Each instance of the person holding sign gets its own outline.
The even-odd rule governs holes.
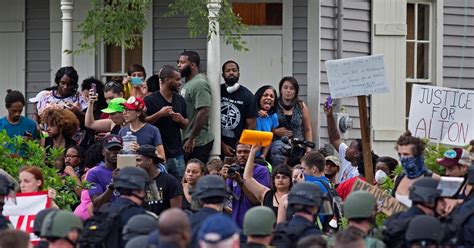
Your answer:
[[[340,164],[339,173],[337,180],[337,183],[341,183],[349,179],[359,176],[358,166],[358,162],[362,160],[362,145],[359,145],[356,140],[352,141],[348,147],[342,140],[336,124],[336,122],[333,113],[333,106],[329,103],[327,101],[324,107],[324,111],[327,117],[328,131],[330,142],[334,147],[338,151]]]

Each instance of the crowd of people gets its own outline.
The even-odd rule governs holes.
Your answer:
[[[388,193],[408,209],[389,216],[382,226],[375,226],[381,203],[369,192],[352,189],[357,180],[366,181],[361,140],[356,139],[347,144],[342,140],[330,104],[325,105],[324,111],[328,121],[328,135],[335,152],[324,148],[312,149],[313,133],[309,108],[299,97],[299,85],[295,77],[282,77],[278,90],[269,85],[262,86],[254,94],[239,81],[240,71],[238,62],[228,61],[222,65],[221,104],[221,157],[210,157],[215,138],[210,129],[211,90],[205,74],[200,72],[200,57],[195,51],[185,51],[177,57],[178,66],[164,65],[157,74],[146,79],[145,67],[137,64],[131,65],[125,78],[112,78],[106,84],[92,77],[84,79],[79,90],[79,77],[74,67],[62,67],[56,73],[54,86],[44,90],[28,100],[36,107],[32,119],[21,115],[27,101],[20,91],[9,90],[4,101],[9,114],[0,120],[1,130],[11,137],[19,136],[37,142],[48,151],[52,148],[63,148],[64,153],[49,166],[56,168],[59,175],[90,184],[90,188],[76,190],[80,200],[71,211],[59,209],[53,200],[60,193],[43,187],[46,179],[40,168],[33,166],[21,167],[18,175],[10,175],[0,170],[0,247],[30,247],[29,236],[18,230],[13,230],[10,222],[2,213],[4,204],[16,190],[22,193],[47,191],[53,206],[37,213],[32,231],[40,240],[36,247],[327,247],[474,247],[474,193],[471,189],[474,182],[474,141],[469,148],[449,148],[438,161],[439,166],[444,167],[445,175],[438,175],[427,168],[424,161],[425,143],[408,131],[400,136],[395,146],[399,159],[372,154],[375,181],[373,187],[381,187],[389,180],[395,185]],[[270,145],[263,147],[239,143],[244,129],[273,132],[273,139]],[[455,193],[448,194],[442,184],[442,176],[462,178],[462,183]],[[118,162],[122,155],[133,156],[134,163],[125,164]],[[9,147],[13,156],[22,156],[22,152]],[[403,172],[395,176],[399,163]]]

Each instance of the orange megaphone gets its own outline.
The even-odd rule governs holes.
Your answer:
[[[240,139],[240,143],[245,144],[252,145],[267,146],[271,144],[273,136],[273,132],[258,131],[246,129],[242,131],[242,134]]]

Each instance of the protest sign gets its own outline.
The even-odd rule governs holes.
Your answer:
[[[18,193],[16,196],[16,205],[12,199],[8,199],[5,203],[3,213],[11,222],[15,228],[15,229],[24,231],[30,234],[30,240],[35,242],[39,241],[39,237],[33,234],[33,226],[35,218],[37,213],[42,210],[50,207],[51,201],[48,196],[46,191],[41,192],[25,193]]]
[[[325,62],[330,92],[332,98],[341,98],[354,96],[358,96],[389,92],[389,87],[386,78],[383,55],[373,55],[371,56],[367,56],[350,58],[334,60],[330,60]]]
[[[422,138],[426,138],[435,143],[441,143],[451,145],[463,146],[469,143],[474,137],[473,127],[474,123],[474,91],[470,91],[457,89],[413,84],[408,127],[414,136]]]
[[[351,191],[355,191],[360,190],[366,191],[372,195],[373,195],[376,200],[378,207],[380,211],[388,216],[390,216],[395,213],[404,211],[408,208],[399,202],[399,201],[387,193],[377,187],[370,184],[359,179],[357,179],[354,183],[353,187]]]

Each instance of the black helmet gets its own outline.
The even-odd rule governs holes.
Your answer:
[[[439,221],[439,220],[432,216],[426,215],[418,215],[413,218],[410,222],[407,230],[405,234],[405,238],[407,242],[428,241],[435,242],[439,244],[443,238],[443,230]]]
[[[0,174],[0,195],[9,195],[10,192],[15,190],[15,184],[10,180],[9,180],[7,176]]]
[[[412,202],[417,203],[424,203],[432,205],[436,203],[436,200],[441,196],[441,190],[437,189],[439,181],[432,178],[425,177],[418,180],[414,182],[409,191],[409,198]]]
[[[119,189],[140,190],[144,190],[150,179],[146,171],[139,167],[125,167],[119,171],[117,176],[113,179],[115,188]]]
[[[203,176],[197,181],[196,186],[192,195],[193,199],[200,200],[207,198],[216,197],[228,198],[231,194],[228,190],[225,182],[223,178],[219,176],[213,175],[207,175]]]
[[[320,187],[312,183],[305,182],[301,182],[293,186],[288,196],[288,205],[300,204],[306,206],[315,206],[319,207],[323,204],[323,199],[325,196],[321,190]]]
[[[42,225],[47,214],[48,214],[51,212],[58,211],[58,209],[54,208],[47,208],[42,210],[37,213],[34,221],[33,230],[34,234],[39,237],[40,235],[41,237],[41,231]]]

